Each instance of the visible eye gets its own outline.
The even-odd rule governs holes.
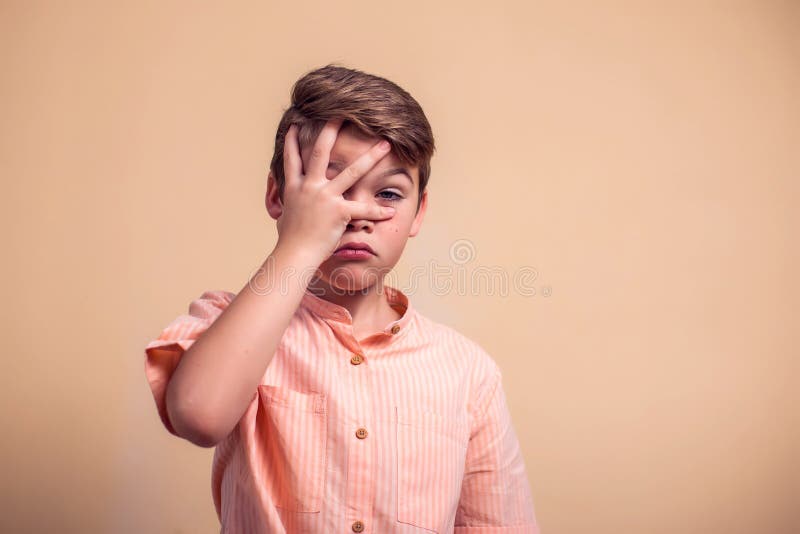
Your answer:
[[[397,193],[393,191],[389,190],[385,190],[383,191],[382,191],[378,194],[381,198],[392,201],[396,201],[402,199],[403,197]],[[394,195],[389,197],[385,196],[381,196],[385,194]]]

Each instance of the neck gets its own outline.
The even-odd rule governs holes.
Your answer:
[[[382,280],[369,287],[352,291],[331,288],[329,283],[317,278],[311,281],[308,287],[317,296],[325,300],[341,306],[348,310],[352,318],[354,330],[359,338],[369,335],[382,329],[390,322],[400,318],[400,314],[389,305]]]

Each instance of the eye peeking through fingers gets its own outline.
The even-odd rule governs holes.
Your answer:
[[[397,201],[402,199],[403,197],[399,194],[393,191],[389,190],[385,190],[378,193],[379,198],[386,200],[393,201]],[[391,195],[389,196],[381,196],[385,194]]]

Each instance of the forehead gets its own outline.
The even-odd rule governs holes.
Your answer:
[[[349,164],[371,148],[372,146],[380,140],[378,137],[366,135],[358,130],[353,125],[348,125],[340,129],[335,142],[331,151],[331,161],[336,161],[340,163]],[[389,163],[394,166],[398,166],[399,162],[393,153],[389,153],[380,163]]]

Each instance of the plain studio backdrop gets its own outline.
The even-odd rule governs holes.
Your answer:
[[[0,528],[4,532],[106,532],[191,533],[219,531],[210,491],[211,450],[197,447],[166,433],[143,373],[144,345],[206,289],[238,291],[271,250],[278,234],[263,205],[277,119],[288,104],[290,84],[310,69],[332,62],[388,77],[415,95],[430,119],[439,148],[432,162],[429,210],[420,234],[409,241],[395,279],[404,288],[415,267],[449,266],[454,277],[449,288],[422,281],[409,290],[412,303],[433,319],[454,326],[484,346],[501,367],[543,534],[799,533],[798,410],[798,204],[800,189],[800,4],[796,2],[302,2],[48,2],[0,1],[0,101],[3,247],[2,370],[3,465]],[[506,293],[496,282],[460,289],[455,275],[482,269],[512,282]]]

